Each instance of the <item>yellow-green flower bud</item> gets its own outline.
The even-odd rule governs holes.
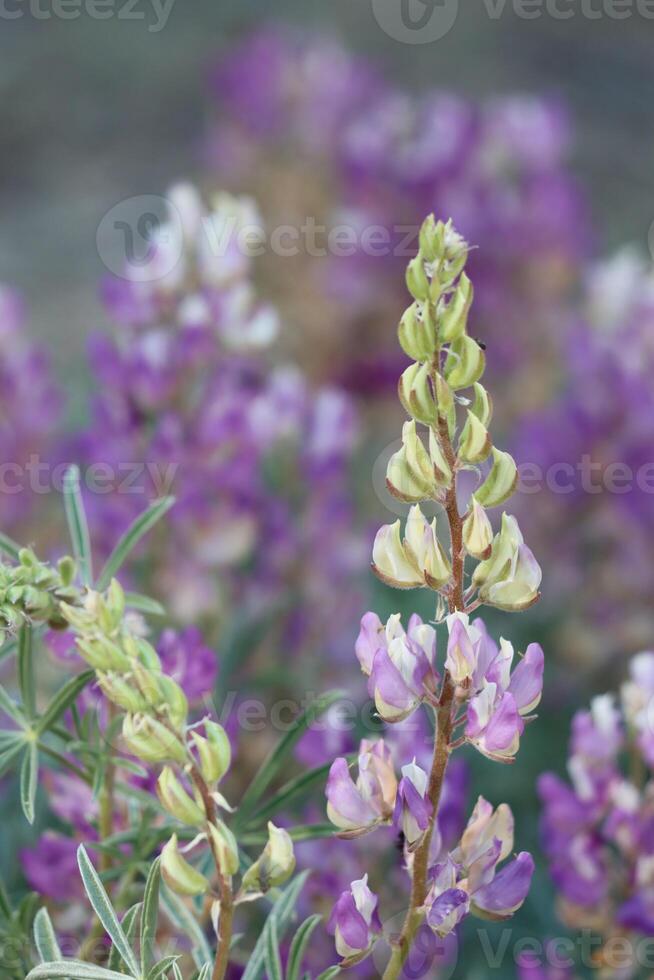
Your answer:
[[[267,892],[270,888],[283,884],[293,872],[296,863],[292,839],[286,831],[269,822],[268,827],[269,839],[262,853],[255,863],[247,870],[243,877],[242,886],[244,891]]]
[[[493,448],[493,464],[484,482],[475,492],[474,496],[481,505],[487,508],[492,508],[498,506],[504,502],[514,493],[518,480],[518,472],[515,462],[509,453]]]
[[[423,304],[416,302],[407,309],[402,318],[398,330],[398,336],[400,344],[407,355],[416,361],[423,361],[431,359],[436,349],[437,341],[436,328],[432,315],[432,307],[430,303]]]
[[[77,645],[81,655],[86,662],[97,670],[114,671],[121,673],[127,673],[130,669],[131,664],[129,659],[117,644],[100,633],[96,633],[87,638],[83,636],[77,638]]]
[[[110,701],[128,712],[138,712],[147,711],[149,706],[147,701],[133,684],[129,683],[122,675],[111,672],[104,672],[98,670],[96,674],[99,684],[104,694]]]
[[[435,481],[439,487],[450,487],[452,480],[452,472],[443,452],[440,442],[433,428],[430,428],[429,437],[429,446],[430,458],[433,469]]]
[[[438,490],[430,457],[417,433],[415,420],[404,423],[402,435],[403,443],[402,448],[391,457],[387,468],[386,483],[389,490],[394,496],[406,502],[416,502],[434,496]]]
[[[163,848],[161,856],[161,873],[167,885],[177,894],[185,896],[192,896],[203,895],[209,890],[210,884],[206,877],[189,864],[179,851],[177,836],[173,836]]]
[[[476,464],[481,462],[487,458],[491,450],[491,440],[486,428],[472,411],[468,409],[467,419],[460,437],[458,447],[458,456],[464,463]]]
[[[444,368],[445,378],[452,389],[456,390],[468,387],[478,381],[485,371],[485,354],[477,342],[468,336],[464,335],[455,340],[450,347]]]
[[[376,575],[386,584],[392,587],[402,589],[418,588],[424,586],[424,577],[413,560],[407,557],[401,538],[400,523],[399,518],[394,524],[383,526],[377,533],[373,547],[373,557],[372,568]]]
[[[161,689],[159,683],[162,675],[149,671],[139,660],[132,660],[131,665],[131,669],[137,689],[140,691],[147,705],[151,707],[156,707],[161,704],[162,698]]]
[[[66,587],[72,584],[75,578],[76,572],[76,564],[74,560],[71,556],[65,556],[58,560],[57,566],[60,578],[63,586]]]
[[[421,364],[415,363],[404,371],[399,381],[398,392],[399,398],[407,413],[418,421],[428,425],[436,425],[438,418],[438,408],[435,400],[430,378],[430,367],[428,363]]]
[[[125,609],[125,594],[118,580],[112,579],[106,595],[106,607],[111,618],[112,624],[112,629],[116,629],[121,624]]]
[[[172,678],[167,675],[162,673],[158,678],[159,687],[161,692],[160,704],[161,708],[168,716],[170,720],[175,727],[181,727],[185,724],[188,712],[188,701],[182,689]]]
[[[157,794],[164,808],[177,819],[193,827],[201,827],[206,821],[206,815],[204,810],[186,790],[170,767],[166,766],[162,771],[157,782]]]
[[[471,410],[486,428],[489,428],[493,413],[493,408],[491,396],[478,381],[474,386],[474,399]]]
[[[442,222],[436,222],[435,216],[432,212],[423,222],[419,234],[419,251],[424,257],[425,261],[432,263],[443,256],[444,242],[444,226]]]
[[[238,872],[240,864],[237,842],[233,834],[225,824],[219,821],[217,825],[209,824],[208,827],[213,851],[216,855],[221,873],[230,877]]]
[[[430,296],[430,286],[425,269],[424,257],[420,253],[409,262],[406,274],[406,281],[408,290],[415,299],[423,302],[428,300]]]
[[[123,724],[123,738],[130,752],[144,761],[154,763],[170,761],[175,761],[182,765],[187,761],[187,755],[185,747],[181,740],[163,724],[156,719],[146,714],[126,714]]]
[[[418,505],[414,505],[410,510],[406,523],[404,545],[405,554],[422,572],[425,584],[430,588],[438,590],[450,580],[452,572],[450,563],[445,552],[438,539],[436,518],[429,524]]]
[[[197,749],[200,760],[200,768],[205,779],[209,783],[219,782],[228,770],[231,762],[231,745],[225,729],[217,723],[207,720],[204,724],[205,738],[193,731],[191,735]]]
[[[463,524],[463,542],[467,553],[478,559],[483,560],[489,557],[493,540],[493,532],[491,523],[483,507],[473,498],[470,511]]]
[[[468,316],[473,301],[474,295],[472,283],[465,273],[463,273],[452,297],[449,302],[439,314],[439,340],[446,343],[450,343],[462,336],[466,330]]]

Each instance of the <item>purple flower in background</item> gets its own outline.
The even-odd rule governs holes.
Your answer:
[[[211,697],[217,679],[218,669],[216,654],[204,643],[201,631],[195,627],[188,627],[178,632],[171,629],[164,630],[156,644],[164,672],[175,680],[183,689],[191,705],[198,704]]]
[[[83,888],[81,884],[76,857],[78,844],[76,840],[52,831],[46,831],[34,847],[21,851],[21,859],[24,872],[30,887],[40,894],[57,902],[68,902],[83,895]]]

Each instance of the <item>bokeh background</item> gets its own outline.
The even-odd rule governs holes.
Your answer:
[[[96,329],[113,330],[111,311],[99,301],[99,285],[108,271],[95,243],[102,217],[119,202],[136,195],[160,195],[180,179],[259,196],[264,217],[281,222],[311,210],[324,214],[341,206],[336,143],[292,160],[293,137],[279,123],[274,150],[256,133],[263,161],[253,168],[231,165],[224,152],[234,138],[238,83],[231,90],[216,68],[242,49],[241,72],[265,85],[266,72],[238,45],[267,24],[334,43],[375,68],[377,87],[404,90],[411,101],[444,90],[478,107],[506,96],[534,96],[557,108],[533,130],[544,139],[530,164],[529,208],[518,193],[515,224],[487,221],[481,246],[496,264],[480,273],[490,280],[488,305],[478,331],[501,363],[494,370],[494,392],[504,436],[520,459],[576,463],[586,451],[602,466],[621,461],[640,468],[654,459],[654,400],[650,391],[654,320],[650,235],[654,212],[654,23],[636,15],[620,21],[609,16],[524,20],[509,5],[498,19],[490,18],[484,4],[466,5],[448,36],[431,44],[407,45],[387,36],[375,18],[370,0],[334,0],[330,3],[176,1],[165,28],[154,34],[144,21],[38,19],[28,13],[16,20],[0,19],[0,280],[20,289],[29,310],[26,330],[49,350],[54,378],[63,392],[61,419],[48,441],[54,459],[69,458],[80,446],[69,434],[94,428],[91,399],[99,380],[88,367],[88,339]],[[491,625],[519,641],[540,640],[548,657],[547,697],[514,767],[496,767],[471,757],[473,792],[509,802],[516,812],[519,845],[539,853],[536,777],[546,768],[564,772],[570,717],[590,696],[620,681],[629,655],[652,644],[652,497],[646,492],[587,494],[576,485],[573,493],[520,495],[520,524],[545,569],[544,602],[518,622],[497,615]],[[344,666],[357,631],[347,582],[356,579],[360,613],[371,605],[383,616],[408,605],[372,582],[359,555],[376,520],[389,520],[377,462],[400,431],[386,365],[371,365],[369,355],[393,349],[397,314],[401,311],[401,265],[360,270],[372,282],[396,275],[394,300],[355,316],[342,296],[325,302],[313,279],[297,280],[304,267],[268,254],[253,273],[262,297],[274,300],[280,319],[279,348],[316,382],[345,388],[360,418],[358,442],[348,442],[346,478],[318,522],[343,521],[343,496],[362,548],[344,568],[333,565],[330,607],[343,626],[325,681],[361,685],[355,672]],[[513,936],[561,936],[552,888],[541,855],[535,888],[516,922]],[[383,202],[389,222],[415,218],[403,192],[395,199],[384,179],[346,185],[360,206]],[[227,599],[219,628],[210,622],[208,639],[234,671],[246,642],[234,626]],[[247,674],[234,673],[235,682],[266,693],[285,688],[260,653]],[[560,143],[548,170],[564,174],[575,200],[554,196],[539,181],[551,142]],[[23,887],[11,851],[36,844],[19,825],[7,835],[2,849],[13,887]],[[493,172],[509,186],[523,171],[515,132]],[[468,942],[455,976],[485,977],[488,965]],[[338,69],[326,61],[324,80],[315,79],[316,121],[320,129],[320,94],[333,88]],[[8,511],[5,518],[36,539],[39,515]],[[538,201],[554,225],[544,246],[539,236]],[[144,555],[142,577],[157,583],[154,555]],[[463,146],[458,166],[492,151]],[[47,404],[31,430],[37,445],[49,411]],[[321,563],[320,535],[310,539],[309,559]],[[278,531],[267,525],[257,541],[265,551]],[[300,659],[309,684],[320,682],[321,672]],[[454,128],[444,121],[433,139],[447,143]],[[118,531],[124,514],[113,510],[102,519]],[[461,198],[443,193],[433,201],[437,209]],[[3,400],[4,427],[18,425]],[[506,961],[496,975],[513,977],[516,968]],[[462,204],[463,231],[475,199]],[[11,810],[11,793],[3,793],[3,819]],[[273,480],[291,480],[283,465]],[[350,358],[362,373],[344,370]],[[600,265],[619,252],[618,264]],[[103,377],[107,391],[119,381]],[[321,657],[315,636],[309,649]],[[57,530],[44,537],[53,547]]]

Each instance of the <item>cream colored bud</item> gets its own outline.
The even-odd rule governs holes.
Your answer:
[[[486,428],[488,428],[492,419],[493,411],[493,406],[491,397],[484,387],[477,381],[474,386],[474,399],[471,410]]]
[[[419,252],[417,256],[408,263],[406,275],[406,282],[408,290],[415,299],[423,302],[428,300],[430,295],[430,285],[425,270],[425,265],[424,258]]]
[[[204,809],[186,790],[170,767],[166,766],[162,771],[157,782],[157,794],[164,808],[174,817],[184,823],[194,827],[202,827],[206,820],[206,815]]]
[[[493,464],[484,482],[475,492],[474,496],[483,507],[492,508],[504,503],[514,493],[518,480],[518,472],[515,462],[509,453],[493,448]]]
[[[460,437],[458,447],[458,456],[464,463],[475,464],[482,462],[488,457],[492,446],[490,437],[486,428],[472,411],[468,410],[467,419]]]
[[[112,673],[107,673],[98,670],[96,674],[98,682],[105,696],[114,704],[129,712],[140,712],[148,709],[148,702],[141,694],[139,690],[118,674]]]
[[[483,507],[473,498],[470,512],[463,523],[463,541],[466,551],[475,558],[483,560],[489,557],[493,540],[493,531],[491,523]]]
[[[386,481],[389,491],[398,498],[406,502],[414,502],[434,496],[438,489],[431,460],[416,430],[415,420],[404,423],[402,435],[403,444],[401,449],[391,457],[387,470]]]
[[[398,336],[400,344],[407,355],[416,361],[424,361],[432,358],[437,344],[436,327],[432,317],[431,304],[414,302],[404,314],[400,322],[398,330]]]
[[[433,428],[431,427],[429,437],[429,448],[430,458],[433,469],[435,481],[439,487],[450,487],[452,480],[452,471],[443,452],[440,442]]]
[[[188,701],[182,689],[172,678],[167,675],[162,673],[158,678],[158,682],[161,693],[160,702],[160,709],[167,714],[172,724],[177,728],[181,728],[186,722],[188,711]]]
[[[468,336],[464,335],[455,340],[450,347],[444,369],[446,380],[452,389],[457,390],[471,386],[481,378],[485,369],[485,356],[484,352],[477,342]]]
[[[403,589],[417,588],[423,585],[423,576],[415,564],[407,558],[400,534],[400,523],[399,519],[392,525],[388,525],[381,527],[376,536],[373,548],[373,570],[384,583],[392,587]]]
[[[468,315],[474,298],[474,292],[472,284],[467,275],[463,272],[452,297],[449,302],[439,314],[439,341],[446,343],[450,343],[462,336],[466,331]]]
[[[205,738],[194,732],[190,733],[197,749],[200,760],[200,768],[205,779],[210,783],[219,782],[228,770],[231,763],[231,745],[225,729],[221,725],[207,719],[204,724]]]
[[[175,761],[182,765],[187,761],[187,755],[185,747],[181,740],[164,725],[155,718],[143,713],[125,715],[122,732],[123,738],[130,752],[144,761],[154,763],[170,761]]]
[[[190,865],[179,851],[177,835],[173,836],[164,847],[161,854],[161,873],[167,885],[177,894],[185,896],[192,896],[203,895],[209,890],[210,884],[206,877]]]
[[[404,549],[407,558],[414,563],[422,573],[424,584],[433,589],[439,589],[448,582],[451,577],[452,571],[450,563],[438,539],[436,519],[432,520],[431,525],[425,518],[419,506],[415,505],[411,508],[407,519],[405,532]]]
[[[268,827],[269,839],[262,853],[255,863],[247,870],[243,877],[242,886],[244,891],[267,892],[270,888],[283,884],[293,872],[296,864],[292,840],[288,832],[269,822]]]
[[[212,848],[217,857],[221,873],[225,875],[232,876],[238,872],[240,864],[237,842],[233,834],[225,824],[219,821],[217,825],[209,824],[209,833],[211,838]]]
[[[404,408],[414,419],[427,425],[436,425],[438,418],[438,410],[431,383],[430,374],[430,364],[416,364],[412,365],[404,371],[399,381],[398,394]]]
[[[514,517],[503,514],[501,532],[494,537],[490,558],[478,565],[473,575],[473,583],[479,590],[479,596],[483,602],[509,612],[523,611],[539,599],[539,588],[542,577],[541,570],[530,549],[526,546],[517,521]]]

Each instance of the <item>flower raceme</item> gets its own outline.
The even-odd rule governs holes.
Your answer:
[[[412,615],[405,630],[398,613],[383,623],[373,611],[363,617],[355,651],[381,722],[397,727],[423,706],[433,713],[434,747],[431,767],[422,767],[404,744],[403,758],[395,759],[384,741],[361,743],[357,781],[352,778],[345,757],[333,762],[327,784],[328,816],[344,837],[357,837],[391,822],[400,833],[406,871],[412,880],[411,905],[400,936],[388,937],[391,949],[384,980],[398,980],[420,923],[423,919],[440,936],[449,935],[468,914],[497,919],[509,918],[523,903],[531,881],[534,861],[525,852],[507,861],[513,849],[513,819],[506,805],[495,810],[481,797],[458,846],[445,854],[438,841],[438,811],[448,760],[453,751],[468,743],[493,762],[513,762],[526,726],[541,698],[544,662],[543,649],[532,643],[517,661],[512,643],[503,638],[496,644],[481,619],[470,620],[471,614],[484,604],[506,612],[521,612],[539,599],[541,571],[514,517],[505,513],[496,532],[489,512],[507,502],[517,483],[517,466],[510,455],[493,445],[491,434],[492,402],[481,381],[485,370],[485,348],[467,334],[467,321],[475,292],[465,270],[469,247],[454,228],[429,216],[421,228],[419,253],[408,265],[406,282],[413,301],[400,323],[398,340],[413,362],[400,377],[398,396],[410,419],[403,426],[401,448],[389,459],[386,482],[391,495],[411,505],[403,529],[400,520],[379,529],[373,545],[372,569],[385,585],[400,589],[429,589],[435,596],[434,624]],[[377,908],[365,880],[340,898],[335,914],[337,949],[349,966],[367,955],[376,936],[358,905]],[[476,472],[479,482],[466,501],[456,482],[464,470]],[[448,636],[441,658],[437,658],[437,631],[442,623]],[[444,513],[428,521],[422,506],[425,501]],[[449,525],[448,539],[441,536],[442,516]]]

